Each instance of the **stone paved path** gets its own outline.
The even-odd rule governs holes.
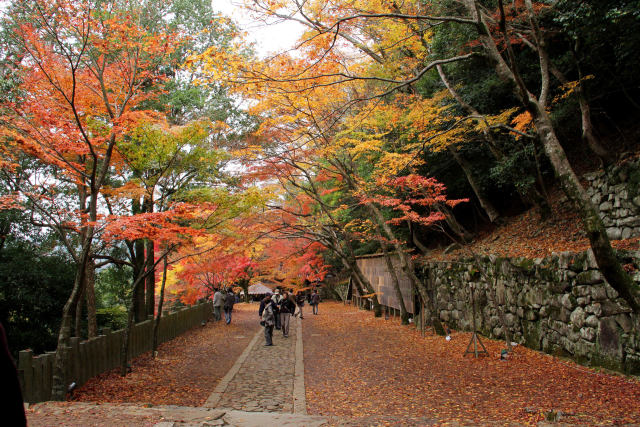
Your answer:
[[[303,343],[299,339],[300,319],[292,319],[289,337],[285,338],[279,330],[274,330],[273,339],[273,346],[265,346],[262,328],[256,335],[246,350],[204,405],[206,407],[226,408],[250,412],[271,412],[294,413],[294,388],[296,376],[296,360],[297,346]],[[298,352],[301,359],[302,354],[301,347]]]
[[[239,427],[318,427],[326,425],[327,419],[323,417],[287,413],[267,412],[247,412],[232,410],[197,407],[185,407],[169,405],[149,407],[131,404],[122,404],[106,403],[100,404],[85,402],[44,402],[32,406],[29,419],[29,427],[49,427],[53,426],[80,427],[94,426],[99,427],[209,427],[216,426]]]

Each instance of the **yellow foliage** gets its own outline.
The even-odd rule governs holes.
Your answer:
[[[579,86],[583,81],[594,79],[596,77],[593,75],[586,75],[581,80],[571,81],[566,83],[561,86],[562,93],[554,97],[553,102],[554,104],[558,102],[567,98],[574,93]]]
[[[474,129],[479,132],[484,131],[489,126],[494,126],[500,124],[505,124],[509,123],[509,119],[520,109],[516,107],[509,109],[505,110],[497,115],[490,115],[484,116],[484,120],[476,119],[475,121],[476,125]]]
[[[533,120],[531,114],[527,111],[517,115],[511,122],[514,125],[513,128],[521,132],[525,132],[534,127]],[[520,135],[515,135],[516,139],[520,138]]]

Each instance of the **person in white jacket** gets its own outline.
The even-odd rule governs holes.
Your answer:
[[[224,296],[222,292],[221,292],[219,288],[216,288],[213,298],[213,308],[214,320],[217,321],[221,320],[221,311],[224,304]]]

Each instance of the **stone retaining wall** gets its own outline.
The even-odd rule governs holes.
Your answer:
[[[68,360],[65,384],[76,383],[78,387],[94,376],[120,366],[120,354],[124,330],[113,331],[103,328],[101,336],[81,342],[79,338],[71,338],[71,346],[68,352]],[[55,352],[34,356],[31,350],[19,351],[18,372],[20,378],[24,401],[30,403],[40,402],[50,400]],[[204,302],[175,311],[162,316],[158,333],[158,342],[162,343],[172,339],[207,320],[212,311],[211,303]],[[134,326],[131,332],[129,353],[131,359],[151,350],[153,338],[153,320],[149,319]]]
[[[625,239],[632,237],[640,236],[640,160],[635,160],[618,165],[606,171],[601,171],[583,175],[588,183],[587,192],[592,201],[599,209],[610,239]]]
[[[482,257],[451,262],[432,262],[423,267],[422,273],[430,278],[435,290],[440,318],[455,329],[472,330],[472,287],[475,297],[477,328],[483,335],[503,340],[506,327],[510,331],[511,340],[552,354],[569,356],[581,363],[600,366],[633,374],[640,374],[640,330],[638,316],[632,314],[628,306],[604,280],[596,265],[591,250],[580,254],[561,253],[540,259]],[[640,283],[640,252],[629,252],[620,256],[623,262],[632,272],[636,284]]]

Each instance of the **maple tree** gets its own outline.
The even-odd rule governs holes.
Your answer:
[[[533,127],[532,131],[540,141],[561,186],[579,213],[601,271],[611,284],[636,312],[639,308],[630,278],[616,259],[601,219],[568,160],[550,116],[552,86],[551,75],[554,68],[550,60],[547,43],[550,37],[541,25],[547,14],[554,13],[553,5],[525,0],[505,6],[502,1],[490,6],[475,0],[466,0],[459,3],[421,3],[337,2],[327,5],[323,2],[249,2],[248,7],[261,16],[294,20],[310,28],[299,44],[299,57],[280,55],[268,63],[247,64],[233,59],[233,55],[208,52],[201,58],[208,67],[220,70],[219,61],[227,61],[232,65],[226,70],[227,80],[243,85],[245,93],[265,94],[269,91],[303,98],[312,93],[318,98],[320,89],[333,99],[333,103],[320,103],[324,106],[317,110],[315,102],[300,106],[299,113],[311,115],[324,132],[331,128],[325,121],[340,117],[357,103],[385,97],[399,91],[409,91],[431,71],[446,64],[456,64],[481,54],[487,58],[493,70],[493,75],[508,86],[518,106],[526,111]],[[538,63],[536,68],[538,89],[523,77],[521,60],[517,57],[514,46],[518,43],[533,52]],[[465,34],[445,49],[432,49],[434,38],[452,30]],[[589,128],[588,112],[582,104],[583,117],[582,126]],[[503,123],[499,126],[518,135],[518,130]],[[596,152],[602,154],[592,139],[589,143]],[[365,56],[352,56],[354,47]],[[328,112],[325,105],[333,105],[333,113]],[[345,97],[336,87],[352,95]],[[480,124],[487,119],[480,117]]]
[[[376,226],[394,246],[394,250],[402,261],[403,269],[421,291],[422,297],[427,300],[427,289],[413,273],[413,262],[405,255],[406,249],[398,240],[376,204],[375,190],[406,166],[412,154],[393,153],[378,155],[380,141],[366,140],[362,144],[351,136],[356,130],[347,128],[330,136],[328,132],[315,136],[310,133],[315,124],[302,114],[300,108],[287,109],[285,102],[293,104],[296,100],[285,96],[286,100],[279,105],[278,116],[287,118],[289,123],[301,124],[309,120],[304,127],[284,128],[277,119],[273,124],[266,120],[261,127],[262,136],[282,140],[292,148],[284,152],[266,147],[266,167],[260,168],[260,173],[277,177],[291,197],[291,204],[276,207],[282,212],[279,232],[290,237],[300,237],[321,243],[338,255],[346,268],[353,272],[356,284],[360,287],[361,295],[372,295],[377,315],[381,314],[373,288],[356,263],[351,241],[362,239],[362,232],[353,232],[357,229],[344,212],[351,209],[337,194],[358,201],[352,206],[364,205],[372,214],[373,222]],[[359,167],[363,161],[374,163],[379,167],[372,175],[374,179],[364,179]],[[411,211],[413,220],[421,219],[422,223],[429,225],[445,218],[442,213],[425,218]],[[446,197],[442,194],[440,198],[433,197],[427,202],[428,196],[421,199],[423,205],[440,203],[445,205]],[[388,202],[387,207],[394,206],[408,214],[410,209],[399,201],[394,205]],[[433,322],[439,324],[435,311],[435,304],[430,304]],[[424,180],[422,191],[427,192],[427,187],[436,181]],[[304,129],[304,136],[297,140],[297,129]],[[436,192],[443,187],[432,186]],[[409,219],[405,217],[397,222]]]
[[[214,287],[245,287],[259,279],[297,291],[324,280],[331,261],[350,274],[361,295],[369,295],[378,316],[382,313],[374,288],[356,262],[358,254],[379,250],[384,254],[401,307],[402,319],[408,321],[393,262],[396,258],[427,307],[434,328],[442,334],[430,281],[415,275],[415,257],[435,243],[420,241],[435,230],[465,244],[473,237],[456,215],[467,195],[448,198],[446,186],[434,178],[438,155],[453,159],[490,222],[502,216],[486,191],[481,158],[470,162],[466,153],[484,150],[494,166],[490,172],[513,185],[522,201],[545,210],[548,199],[539,156],[543,148],[566,193],[573,202],[604,276],[635,311],[639,307],[629,278],[615,258],[601,222],[566,157],[553,114],[575,101],[584,141],[605,165],[614,159],[595,133],[587,92],[595,78],[579,59],[583,20],[568,11],[568,3],[526,0],[489,2],[473,0],[435,2],[321,1],[248,1],[246,6],[260,17],[294,20],[308,27],[293,54],[282,53],[264,60],[256,59],[231,21],[215,16],[207,0],[128,2],[38,0],[11,3],[3,25],[11,30],[2,83],[10,86],[0,110],[0,166],[5,187],[0,196],[0,208],[28,217],[32,225],[53,230],[76,264],[76,277],[64,311],[58,341],[55,389],[57,399],[63,395],[61,372],[75,311],[77,336],[81,329],[82,301],[86,299],[89,337],[97,335],[93,282],[96,269],[112,264],[132,267],[128,328],[157,311],[155,331],[161,320],[165,292],[187,304],[209,296]],[[488,109],[474,92],[485,78],[502,90]],[[566,34],[576,45],[562,58],[548,46]],[[122,349],[123,375],[128,357],[126,338]],[[162,264],[158,302],[156,268]],[[517,246],[528,254],[540,254],[530,248]]]
[[[170,52],[168,41],[172,36],[164,31],[148,33],[135,22],[133,14],[117,9],[97,13],[94,2],[51,2],[43,1],[12,4],[7,16],[14,31],[13,40],[17,53],[13,64],[25,94],[11,106],[12,125],[5,132],[5,143],[36,158],[56,171],[50,178],[41,178],[19,193],[43,219],[43,223],[56,230],[76,261],[77,271],[74,285],[63,312],[55,364],[53,396],[59,400],[65,393],[64,376],[65,350],[69,344],[71,312],[76,305],[89,268],[101,217],[98,207],[100,192],[107,180],[113,161],[117,142],[140,120],[153,120],[155,113],[134,108],[144,97],[144,87],[159,76],[158,67],[164,56]],[[77,188],[77,203],[55,203],[56,196],[65,198],[60,183]],[[69,237],[70,232],[77,232],[79,241],[77,252]],[[6,161],[9,168],[14,166],[10,158]]]
[[[4,171],[15,187],[9,207],[19,206],[31,210],[34,224],[54,229],[73,257],[77,267],[76,279],[63,313],[57,350],[54,397],[64,397],[63,373],[72,312],[81,313],[79,303],[82,292],[93,293],[92,271],[97,266],[113,263],[135,266],[134,298],[144,311],[144,280],[147,276],[147,295],[153,295],[155,284],[153,269],[169,252],[153,257],[153,242],[171,249],[178,241],[198,235],[198,227],[208,227],[209,218],[195,217],[194,204],[175,203],[178,195],[184,199],[210,176],[216,176],[224,156],[209,147],[210,126],[201,121],[175,129],[168,127],[157,109],[145,109],[158,94],[166,72],[162,67],[176,60],[171,55],[183,36],[162,26],[162,16],[150,17],[152,3],[133,8],[114,2],[110,5],[88,1],[79,3],[43,1],[11,5],[12,13],[6,24],[15,30],[12,41],[15,51],[13,65],[20,80],[21,95],[6,108],[7,126],[3,127]],[[128,242],[132,259],[128,261],[100,254],[118,239]],[[16,161],[21,152],[35,159],[44,166],[42,174],[27,176]],[[198,211],[202,216],[216,209],[213,205],[209,208],[198,199]],[[164,191],[157,202],[160,212],[153,212],[154,196],[159,185]],[[90,320],[90,336],[95,333],[95,321]],[[122,361],[127,359],[126,338]],[[135,197],[144,197],[139,204]],[[147,303],[153,311],[151,298]]]

